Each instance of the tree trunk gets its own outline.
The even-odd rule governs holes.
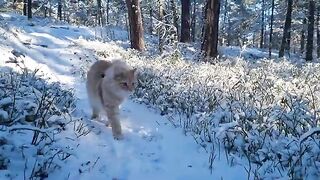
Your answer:
[[[179,31],[178,20],[179,18],[177,14],[177,9],[176,4],[174,0],[169,1],[171,2],[171,7],[173,15],[173,24],[176,29],[176,31],[175,31],[178,38],[181,36],[179,36],[179,32],[178,29]]]
[[[26,16],[27,16],[27,0],[23,0],[23,15]]]
[[[52,5],[50,1],[49,2],[49,17],[52,17]]]
[[[304,54],[305,50],[305,33],[307,20],[304,18],[303,21],[303,26],[301,32],[300,47],[300,53],[303,54]]]
[[[164,13],[164,2],[163,0],[159,0],[159,20],[161,23],[160,27],[158,27],[158,31],[159,43],[159,51],[161,55],[163,51],[164,41],[164,36],[163,38],[164,34],[162,33],[164,33],[163,29]]]
[[[318,4],[317,13],[317,57],[320,58],[320,4]]]
[[[65,4],[64,5],[62,10],[63,14],[63,21],[67,22],[66,21],[67,17],[66,19],[67,15]]]
[[[150,2],[149,9],[149,16],[150,20],[149,33],[152,34],[153,32],[153,9],[151,4]]]
[[[63,0],[59,0],[58,3],[58,11],[57,16],[59,17],[57,17],[61,22],[62,18],[62,2],[61,1]]]
[[[263,48],[264,42],[264,32],[265,22],[264,24],[265,18],[265,0],[262,0],[262,4],[261,19],[261,28],[260,32],[261,30],[260,35],[260,48]]]
[[[226,18],[228,19],[227,21],[226,36],[226,40],[227,42],[226,41],[227,44],[225,45],[230,46],[231,44],[231,36],[230,38],[231,30],[231,22],[230,17]],[[230,8],[228,0],[226,0],[225,3],[226,3],[226,7],[225,7],[227,12],[225,14],[227,17],[229,14],[228,12],[231,11],[231,8]],[[254,37],[253,40],[254,42]]]
[[[107,0],[106,11],[106,23],[109,24],[109,10],[110,6],[109,8],[110,4],[110,0]]]
[[[269,58],[271,59],[272,48],[273,36],[273,30],[274,16],[275,0],[272,0],[271,5],[271,13],[270,28],[269,43]]]
[[[218,34],[219,24],[220,4],[220,0],[207,0],[206,4],[205,13],[204,37],[202,45],[202,49],[204,52],[206,57],[211,57],[216,58],[218,54],[217,45],[218,47]]]
[[[288,0],[287,12],[286,14],[285,25],[284,27],[282,40],[280,50],[279,52],[279,56],[280,58],[284,56],[285,50],[287,50],[289,54],[290,46],[290,41],[291,37],[290,33],[291,27],[292,18],[293,0]]]
[[[205,3],[203,7],[202,5],[202,14],[201,23],[203,24],[201,28],[201,33],[200,36],[202,40],[204,38],[205,30],[205,24],[206,14],[206,10],[207,6],[206,8],[207,1],[206,3],[207,0],[203,2]]]
[[[196,6],[197,8],[196,4],[196,0],[193,0],[193,10],[191,22],[191,33],[192,41],[195,42],[196,34]]]
[[[32,17],[32,0],[28,0],[27,2],[28,2],[27,8],[28,14],[28,19],[31,19]]]
[[[104,26],[104,20],[102,10],[101,0],[97,0],[97,9],[98,7],[97,12],[98,10],[97,14],[98,18],[98,23],[100,26]]]
[[[71,15],[70,11],[67,11],[67,22],[70,23],[70,15]]]
[[[128,21],[129,19],[127,14],[125,14],[125,19],[126,29],[128,33],[128,38],[130,41],[131,37],[130,38],[131,34],[130,32],[129,34],[130,30],[130,29]],[[118,24],[118,21],[117,22]],[[118,25],[117,24],[117,26],[118,26]]]
[[[145,48],[143,33],[143,25],[141,13],[140,4],[139,0],[126,0],[127,7],[128,11],[128,15],[130,30],[130,34],[131,48],[133,48],[139,51],[143,51]]]
[[[47,14],[48,8],[46,7],[44,7],[44,18],[47,18]]]
[[[227,19],[228,9],[227,11],[228,5],[228,0],[224,0],[223,5],[223,18],[222,29],[221,27],[222,31],[222,35],[223,34],[222,38],[221,43],[220,45],[224,45],[226,44],[227,34]]]
[[[181,16],[181,30],[180,41],[183,42],[190,42],[190,4],[191,6],[190,0],[181,0],[181,11],[182,9]]]
[[[13,4],[12,5],[14,10],[16,10],[16,1],[18,0],[13,0]]]
[[[309,3],[309,8],[308,25],[308,33],[307,38],[306,55],[306,61],[312,61],[313,59],[313,47],[314,29],[314,25],[315,17],[314,19],[315,9],[315,2],[312,0],[310,0]]]

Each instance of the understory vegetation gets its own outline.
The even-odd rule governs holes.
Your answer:
[[[48,83],[48,79],[45,79],[37,74],[37,71],[31,71],[25,68],[21,68],[21,72],[15,72],[10,68],[2,67],[0,73],[0,147],[1,151],[0,158],[0,170],[10,179],[20,178],[29,179],[45,179],[52,172],[63,167],[61,163],[72,155],[74,148],[69,142],[69,146],[65,146],[61,141],[66,141],[63,132],[68,128],[74,128],[74,135],[69,137],[77,138],[90,132],[82,126],[79,120],[72,117],[71,114],[75,107],[75,97],[72,89],[68,90],[64,89],[59,83]],[[22,174],[13,169],[18,166],[24,167],[23,173],[24,177],[16,177]]]
[[[287,177],[294,179],[312,179],[320,176],[320,130],[319,126],[320,122],[320,87],[319,83],[320,77],[320,65],[316,63],[308,63],[294,62],[284,59],[274,60],[264,59],[249,61],[239,58],[217,61],[213,64],[181,60],[180,53],[176,52],[166,57],[147,58],[143,56],[137,57],[128,52],[121,55],[132,65],[140,69],[138,86],[133,96],[136,101],[157,109],[162,115],[166,115],[174,126],[183,128],[184,132],[193,136],[196,142],[202,146],[208,153],[208,167],[212,170],[214,160],[225,155],[230,165],[241,164],[239,157],[248,161],[243,165],[247,172],[250,179],[257,179]],[[105,52],[97,52],[101,56],[105,56]]]

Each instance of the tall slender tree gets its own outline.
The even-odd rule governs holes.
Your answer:
[[[190,37],[190,9],[191,5],[190,0],[181,0],[181,30],[180,41],[183,42],[190,42],[191,38]]]
[[[219,24],[220,4],[220,0],[208,0],[206,1],[205,12],[205,17],[204,34],[203,38],[202,49],[204,52],[206,57],[211,57],[216,58],[218,54],[218,48],[217,50],[218,44],[218,36]]]
[[[317,29],[317,57],[320,58],[320,3],[318,3],[317,14],[317,27],[316,25]]]
[[[109,14],[110,4],[110,0],[107,0],[106,9],[106,23],[109,24]]]
[[[57,12],[58,10],[57,16],[59,17],[56,17],[60,20],[62,20],[62,0],[58,0],[58,9]]]
[[[173,24],[176,29],[176,33],[179,39],[180,36],[179,33],[179,27],[178,23],[179,17],[177,11],[177,6],[174,0],[169,1],[171,2],[171,8],[173,16]]]
[[[102,4],[101,0],[97,0],[97,7],[98,9],[97,10],[98,14],[97,12],[98,20],[98,24],[102,26],[104,26],[105,22],[104,23],[104,18],[102,10]]]
[[[228,7],[228,0],[224,0],[223,3],[223,18],[222,23],[223,21],[221,29],[223,31],[221,31],[223,35],[220,41],[221,45],[224,45],[226,43],[226,39],[228,39],[227,30],[227,26],[231,25],[228,22],[227,24],[228,9],[227,11]]]
[[[264,44],[264,37],[265,21],[265,0],[262,0],[262,5],[261,18],[261,22],[260,37],[260,48],[263,48]]]
[[[152,34],[153,32],[153,10],[152,5],[153,4],[149,3],[149,16],[150,20],[149,33]]]
[[[273,38],[273,31],[274,17],[275,1],[276,0],[272,0],[271,3],[271,12],[270,23],[270,27],[269,42],[269,58],[271,59],[272,48]]]
[[[26,16],[27,16],[27,0],[23,0],[23,15]]]
[[[309,0],[309,7],[308,24],[308,33],[307,38],[306,55],[306,61],[312,61],[313,59],[313,47],[314,29],[314,25],[315,17],[314,19],[315,9],[315,4],[314,0]]]
[[[128,11],[128,15],[130,30],[130,34],[131,48],[133,48],[139,51],[143,51],[145,49],[144,36],[143,38],[144,33],[142,21],[141,11],[140,4],[139,0],[126,0],[127,7]]]
[[[285,23],[281,45],[279,52],[279,56],[280,58],[284,56],[285,52],[285,49],[289,54],[290,48],[290,44],[291,34],[290,34],[292,18],[293,2],[293,0],[287,0],[287,9]]]
[[[196,34],[196,11],[197,7],[196,0],[193,0],[192,12],[191,25],[191,37],[193,42],[195,42]]]
[[[13,0],[12,6],[15,11],[16,8],[16,4],[17,0]]]
[[[27,0],[27,9],[28,15],[28,19],[31,19],[32,17],[32,0]]]
[[[301,31],[300,46],[300,53],[303,54],[304,54],[305,50],[305,35],[307,20],[305,17],[303,20],[302,30]]]
[[[164,29],[163,25],[164,21],[164,11],[165,7],[164,7],[165,5],[163,0],[159,0],[158,2],[159,8],[159,20],[161,23],[160,27],[158,27],[159,44],[159,52],[161,53],[163,52],[164,40],[164,32],[163,28]]]

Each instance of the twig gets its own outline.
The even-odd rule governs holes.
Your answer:
[[[48,135],[47,131],[45,131],[41,129],[35,128],[33,128],[29,127],[31,128],[25,127],[20,127],[16,128],[11,128],[10,127],[9,132],[15,131],[24,130],[32,131],[44,134],[52,141],[54,140]]]
[[[94,163],[91,168],[93,169],[96,164],[100,158],[100,156],[99,156]]]

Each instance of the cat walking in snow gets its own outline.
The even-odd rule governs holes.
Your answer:
[[[120,60],[106,61],[101,60],[94,63],[90,68],[87,74],[87,80],[86,85],[88,97],[90,104],[92,108],[92,119],[100,118],[101,113],[106,113],[108,118],[109,123],[112,128],[112,132],[115,139],[121,139],[123,138],[119,116],[119,107],[121,103],[125,100],[134,89],[137,79],[136,70],[127,65],[124,61]]]

